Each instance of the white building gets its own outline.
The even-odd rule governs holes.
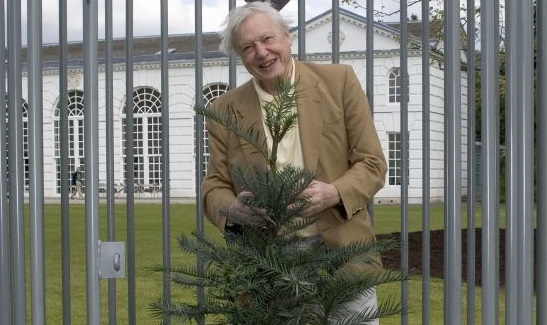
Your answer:
[[[135,179],[145,192],[138,195],[149,196],[160,195],[156,191],[164,182],[161,178],[161,137],[162,121],[160,51],[160,37],[134,39],[134,97]],[[194,106],[195,98],[194,34],[171,36],[169,40],[170,55],[169,64],[169,101],[171,196],[176,197],[195,197]],[[384,188],[375,197],[376,202],[385,203],[398,202],[400,195],[401,170],[400,149],[400,82],[399,31],[389,24],[374,23],[374,119],[389,167]],[[59,197],[59,154],[59,80],[58,45],[43,47],[44,67],[43,90],[45,197]],[[420,203],[422,194],[422,82],[421,50],[418,38],[411,37],[408,58],[409,92],[409,151],[410,159],[409,198],[411,203]],[[84,123],[82,43],[69,45],[69,73],[68,77],[69,101],[69,162],[72,169],[85,164],[83,131]],[[444,96],[442,63],[439,56],[431,55],[431,114],[431,196],[434,201],[443,200]],[[113,107],[114,129],[115,179],[123,184],[124,171],[126,75],[124,40],[114,40],[114,63]],[[342,9],[340,15],[340,63],[352,64],[365,90],[366,62],[365,50],[367,25],[365,18]],[[228,89],[228,58],[217,50],[219,40],[216,34],[204,34],[204,94],[206,102],[212,100]],[[331,63],[331,16],[329,11],[308,21],[306,25],[306,44],[307,60],[322,63]],[[106,101],[104,60],[101,58],[99,76],[100,130],[100,157],[106,156]],[[240,64],[237,68],[237,84],[242,84],[251,77]],[[462,106],[462,145],[466,144],[467,109]],[[298,30],[293,28],[293,54],[298,52]],[[106,160],[99,166],[101,181],[106,181]],[[464,177],[466,173],[467,150],[464,146],[462,166]],[[466,96],[465,85],[466,72],[462,71],[462,95]],[[99,43],[99,57],[104,56],[104,41]],[[420,22],[409,22],[409,30],[419,26]],[[26,120],[26,101],[23,97],[24,122]],[[28,151],[23,154],[28,162]],[[24,98],[28,92],[23,88]],[[464,96],[461,104],[467,103]],[[24,88],[28,83],[23,79]]]

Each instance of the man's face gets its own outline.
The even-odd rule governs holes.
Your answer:
[[[274,91],[278,78],[289,78],[292,66],[291,61],[291,40],[289,35],[285,32],[265,14],[259,13],[248,17],[241,25],[236,35],[236,47],[240,54],[245,67],[250,73],[261,81],[261,87],[270,92]]]

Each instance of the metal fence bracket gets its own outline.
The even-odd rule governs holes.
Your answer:
[[[99,258],[100,262],[99,274],[99,278],[104,278],[108,279],[113,278],[125,278],[125,242],[104,242],[98,241]]]

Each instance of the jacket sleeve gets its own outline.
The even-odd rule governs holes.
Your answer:
[[[345,65],[346,71],[343,83],[342,99],[348,143],[348,170],[340,177],[333,182],[340,194],[348,218],[352,217],[361,210],[366,209],[366,204],[384,185],[387,166],[368,102],[360,83],[351,67]]]
[[[223,232],[226,222],[226,218],[222,212],[236,197],[229,168],[228,157],[228,143],[230,135],[229,131],[218,123],[208,120],[207,123],[209,152],[210,154],[207,169],[207,174],[202,183],[202,201],[205,217]]]

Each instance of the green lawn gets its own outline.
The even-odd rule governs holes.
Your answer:
[[[145,268],[162,263],[162,235],[161,204],[137,204],[135,208],[136,275],[137,323],[142,324],[153,324],[158,323],[149,316],[147,308],[151,301],[161,296],[162,285],[160,274],[150,274]],[[61,205],[45,205],[46,296],[47,312],[47,324],[62,324],[61,270]],[[71,311],[73,324],[86,324],[85,237],[85,210],[84,205],[70,205],[71,291]],[[196,211],[194,205],[171,204],[171,224],[172,262],[174,266],[183,263],[193,263],[193,258],[182,254],[176,245],[176,235],[183,233],[190,233],[195,230],[196,218]],[[119,324],[127,324],[127,279],[117,279],[117,311]],[[127,226],[125,205],[117,205],[116,210],[116,241],[126,241],[126,232]],[[102,280],[102,292],[105,298],[101,300],[102,304],[103,323],[107,324],[107,280]],[[106,207],[101,205],[101,222],[100,239],[106,242]],[[219,234],[210,224],[206,223],[206,232],[221,239]],[[188,297],[192,297],[192,293],[185,293]],[[176,289],[172,292],[179,294]]]
[[[137,324],[158,324],[148,313],[148,303],[161,296],[162,285],[160,274],[151,274],[146,271],[146,267],[161,264],[162,225],[160,204],[136,204],[135,209],[136,272]],[[45,208],[46,291],[47,324],[62,324],[61,271],[61,206],[49,203]],[[85,251],[85,212],[84,205],[70,205],[71,285],[71,311],[73,324],[86,324]],[[195,205],[173,204],[171,208],[171,224],[172,264],[194,263],[193,257],[181,253],[176,245],[176,235],[183,233],[190,233],[195,230],[196,214]],[[382,205],[375,207],[375,228],[378,233],[390,233],[400,231],[400,209],[398,205]],[[410,294],[409,324],[421,324],[421,281],[419,277],[414,277],[409,280]],[[431,324],[441,324],[443,315],[443,281],[435,278],[431,284]],[[119,324],[127,324],[127,279],[117,279],[117,314]],[[117,205],[116,210],[116,241],[126,241],[126,205]],[[421,230],[421,207],[412,205],[409,209],[409,231]],[[433,205],[431,209],[431,229],[441,229],[443,224],[443,205]],[[107,324],[107,280],[102,280],[102,306],[103,323]],[[400,288],[397,283],[379,289],[380,297],[388,295],[399,296]],[[195,299],[195,293],[174,288],[172,292],[175,299]],[[106,207],[101,205],[101,222],[100,239],[106,242]],[[205,221],[206,233],[221,240],[218,230]],[[382,320],[382,324],[400,324],[400,316]],[[477,295],[480,296],[480,288],[477,288]],[[466,298],[464,290],[461,297]],[[30,281],[26,288],[30,290]]]

